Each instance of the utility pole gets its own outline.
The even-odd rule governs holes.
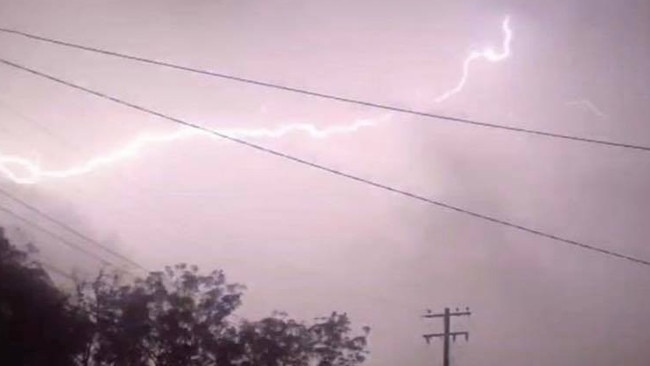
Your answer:
[[[469,316],[472,314],[467,307],[465,311],[460,311],[456,308],[455,312],[451,312],[449,308],[445,308],[444,313],[434,314],[429,309],[426,314],[422,316],[425,318],[443,318],[444,326],[444,333],[435,333],[423,335],[428,345],[431,338],[443,338],[444,343],[443,347],[443,366],[450,366],[450,337],[454,342],[457,336],[464,336],[467,342],[470,334],[466,331],[456,332],[451,331],[451,317],[456,316]]]

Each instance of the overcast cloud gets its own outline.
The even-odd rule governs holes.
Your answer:
[[[589,252],[377,190],[233,144],[200,137],[148,147],[137,156],[84,176],[20,186],[0,177],[0,186],[152,269],[182,260],[205,268],[223,268],[231,279],[249,287],[240,315],[253,317],[284,309],[295,317],[312,318],[334,310],[347,311],[357,326],[371,325],[371,366],[441,364],[441,343],[425,344],[422,333],[441,330],[442,324],[421,319],[424,310],[470,306],[473,317],[456,321],[453,327],[470,332],[470,342],[458,341],[452,350],[457,365],[616,365],[645,366],[650,358],[650,268]],[[0,0],[0,26],[216,71],[375,102],[534,129],[646,145],[650,145],[650,71],[650,1],[436,1],[350,1],[66,0]],[[319,126],[344,125],[361,119],[382,120],[376,126],[322,140],[295,133],[283,139],[253,139],[258,143],[445,202],[573,239],[649,260],[650,156],[645,152],[537,137],[392,113],[199,76],[36,42],[0,33],[1,57],[211,128],[272,128],[301,121]],[[4,66],[0,68],[0,153],[28,157],[51,169],[64,168],[125,145],[140,133],[167,133],[180,127]],[[508,14],[514,34],[511,58],[499,63],[474,63],[465,90],[441,104],[433,100],[458,82],[463,60],[472,48],[502,45],[501,23]],[[1,213],[0,222],[14,229],[11,235],[36,242],[44,259],[72,271],[97,268],[97,263],[32,230]],[[0,205],[37,219],[2,197]]]

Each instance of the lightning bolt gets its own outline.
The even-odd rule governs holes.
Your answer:
[[[89,174],[105,166],[111,165],[123,160],[136,157],[149,145],[161,144],[197,136],[215,138],[216,136],[200,130],[186,128],[168,134],[143,134],[138,136],[122,148],[106,154],[91,159],[81,164],[64,169],[47,169],[41,166],[40,162],[19,156],[0,154],[0,174],[17,184],[27,185],[38,183],[45,179],[62,179]],[[323,139],[334,135],[352,133],[366,127],[374,126],[380,121],[361,120],[348,125],[319,128],[311,124],[292,124],[273,129],[218,129],[219,133],[233,137],[242,138],[280,138],[293,133],[302,133],[317,139]],[[506,16],[502,24],[504,36],[501,53],[490,47],[480,50],[472,51],[464,61],[461,78],[456,86],[435,99],[437,103],[443,102],[463,89],[467,81],[471,64],[475,61],[482,59],[486,61],[495,63],[507,59],[511,53],[511,44],[513,35],[509,25],[509,16]]]
[[[16,184],[27,185],[38,183],[45,179],[59,179],[79,176],[91,173],[103,167],[111,165],[123,160],[137,157],[145,148],[151,145],[162,144],[199,136],[218,139],[215,135],[196,129],[184,128],[171,133],[161,134],[143,134],[138,136],[121,148],[107,154],[93,158],[81,164],[64,169],[52,170],[43,168],[39,162],[24,157],[0,154],[0,173]],[[246,129],[228,128],[215,131],[231,137],[242,138],[281,138],[290,134],[301,133],[316,139],[324,139],[336,135],[353,133],[363,128],[374,126],[390,117],[390,114],[375,120],[359,120],[347,125],[332,126],[325,128],[319,128],[311,124],[301,123],[285,125],[275,129]]]
[[[572,106],[576,106],[581,107],[591,112],[597,116],[605,120],[608,116],[597,107],[594,103],[587,99],[583,99],[579,100],[571,101],[567,102],[567,105]]]
[[[491,47],[484,48],[483,50],[474,50],[464,59],[461,78],[455,87],[449,90],[435,99],[435,103],[440,103],[446,100],[452,96],[460,92],[464,87],[468,79],[470,67],[473,62],[481,59],[492,63],[496,63],[507,59],[511,54],[511,45],[513,34],[509,24],[509,16],[506,16],[502,24],[502,28],[504,35],[501,52],[497,52]]]

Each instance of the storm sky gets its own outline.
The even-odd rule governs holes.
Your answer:
[[[134,157],[86,175],[22,186],[0,176],[0,187],[152,269],[178,262],[196,263],[204,269],[223,268],[232,280],[248,286],[240,316],[260,317],[279,309],[304,320],[336,310],[348,312],[356,327],[371,326],[371,366],[441,364],[441,341],[427,346],[421,334],[441,331],[442,322],[422,320],[423,311],[470,306],[473,316],[453,321],[454,330],[469,330],[470,342],[457,341],[452,352],[456,365],[647,365],[650,358],[650,267],[575,248],[382,191],[233,144],[200,137],[152,146]],[[65,0],[0,0],[0,26],[69,41],[254,79],[407,108],[527,128],[642,145],[650,145],[650,70],[650,1],[540,1],[369,1]],[[380,121],[375,126],[321,140],[297,133],[278,139],[252,139],[256,143],[457,206],[644,259],[650,259],[650,156],[647,152],[532,136],[394,113],[201,76],[46,44],[13,35],[0,34],[0,57],[210,128],[275,128],[291,123],[310,123],[321,127],[350,124],[360,120]],[[182,127],[2,65],[0,69],[0,153],[33,159],[48,169],[67,168],[123,146],[140,134],[178,131]],[[18,239],[36,243],[44,260],[72,272],[98,268],[98,263],[0,212],[0,221]],[[499,63],[475,62],[464,90],[441,104],[433,100],[458,82],[464,58],[474,49],[502,45],[501,23],[507,14],[514,34],[511,57]],[[2,196],[0,205],[39,223],[39,217]],[[72,240],[78,240],[53,226],[47,226]]]

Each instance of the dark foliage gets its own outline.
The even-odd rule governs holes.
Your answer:
[[[350,366],[359,364],[364,360],[366,352],[366,335],[350,337],[350,323],[346,315],[334,313],[328,317],[317,319],[312,326],[296,321],[280,313],[258,321],[230,321],[233,312],[241,303],[243,286],[227,283],[223,272],[215,271],[207,275],[201,275],[197,267],[180,264],[160,272],[152,272],[144,279],[139,279],[124,285],[119,276],[101,274],[92,282],[81,284],[78,288],[79,303],[86,310],[93,325],[94,337],[88,344],[83,356],[78,360],[81,365],[151,365],[164,366],[187,365],[247,365],[272,366],[289,365]]]
[[[202,275],[197,267],[181,264],[148,274],[145,279],[130,279],[114,274],[101,273],[94,280],[78,283],[74,297],[67,296],[55,287],[45,271],[25,253],[12,247],[0,232],[0,365],[160,366],[212,365],[219,366],[355,366],[365,360],[368,327],[362,335],[352,337],[349,318],[344,314],[333,313],[309,324],[292,319],[282,312],[257,321],[244,320],[232,314],[241,304],[243,286],[227,282],[221,270]]]
[[[87,323],[79,310],[70,305],[67,296],[54,285],[45,271],[36,263],[30,260],[28,254],[13,247],[4,235],[4,231],[0,227],[0,363],[4,365],[71,365],[75,356],[82,350],[88,339]]]

